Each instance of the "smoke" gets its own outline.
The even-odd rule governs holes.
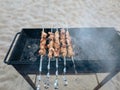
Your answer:
[[[119,59],[119,55],[120,47],[119,49],[120,43],[120,38],[117,34],[113,28],[81,28],[83,29],[78,30],[80,29],[74,29],[76,30],[69,29],[71,37],[72,37],[73,44],[75,55],[75,59],[78,60],[101,60],[101,62],[105,63],[107,68],[109,69],[110,68],[111,70],[114,69],[117,62],[115,61]]]

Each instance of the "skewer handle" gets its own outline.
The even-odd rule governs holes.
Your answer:
[[[56,89],[58,89],[58,80],[55,80],[54,87]]]
[[[50,84],[49,80],[50,74],[50,57],[48,61],[48,67],[47,65],[48,71],[45,84],[44,85],[44,86],[46,89],[49,88],[49,84]]]
[[[56,76],[58,76],[58,58],[56,58]]]
[[[54,85],[55,90],[56,89],[58,89],[58,58],[56,58],[56,77]]]
[[[41,55],[40,62],[39,71],[39,75],[37,77],[38,83],[37,90],[40,90],[40,84],[41,78],[42,66],[42,61],[43,57],[42,59],[43,55]]]
[[[40,61],[39,72],[42,72],[42,65],[43,55],[41,55]]]
[[[65,75],[66,72],[66,58],[64,56],[64,68],[63,71]]]
[[[38,85],[36,90],[40,90],[40,85]]]
[[[64,82],[64,86],[67,86],[68,84],[66,76],[65,77],[66,71],[66,58],[64,56],[64,69],[63,70],[64,74],[63,78]]]
[[[73,55],[71,58],[72,60],[75,73],[77,75],[78,72],[77,72],[74,60],[74,59]]]

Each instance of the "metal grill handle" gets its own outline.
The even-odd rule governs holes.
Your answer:
[[[21,32],[20,32],[16,33],[16,34],[13,40],[7,53],[4,60],[4,63],[8,64],[8,60],[7,62],[8,59],[7,59],[12,48],[14,43],[15,42],[17,37]]]

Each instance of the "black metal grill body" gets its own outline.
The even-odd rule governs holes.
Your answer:
[[[114,28],[69,28],[69,31],[71,36],[75,54],[74,58],[75,60],[76,69],[78,73],[99,73],[106,72],[119,71],[120,69],[120,37]],[[32,28],[33,29],[25,28],[27,29],[23,29],[19,34],[18,32],[7,54],[5,60],[4,60],[6,64],[13,65],[20,73],[24,73],[35,74],[39,72],[39,64],[40,56],[38,53],[40,41],[40,38],[42,29]],[[67,58],[67,74],[74,74],[74,71],[73,64],[70,58]],[[43,59],[43,70],[42,74],[46,74],[47,72],[47,68],[48,58],[46,54]],[[62,74],[63,72],[64,65],[63,64],[63,59],[61,56],[59,59],[59,74]],[[55,61],[54,57],[51,61],[51,71],[50,69],[51,74],[54,74],[55,72]],[[46,33],[50,32],[51,29],[49,28],[45,28],[45,31]],[[17,39],[17,42],[15,39],[16,39],[17,35],[19,35]],[[9,52],[12,53],[9,55],[9,59],[8,56]],[[55,32],[55,29],[53,29],[53,32]],[[16,41],[16,43],[14,42],[15,41]]]

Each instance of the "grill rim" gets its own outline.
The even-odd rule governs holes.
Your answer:
[[[13,50],[11,51],[12,48],[14,49],[13,45],[14,45],[14,43],[16,44],[18,41],[16,41],[16,39],[18,35],[21,35],[21,32],[16,33],[15,37],[14,38],[8,50],[7,54],[6,55],[4,59],[4,63],[6,63],[6,64],[10,64],[10,60],[8,60],[8,56],[9,56],[9,54],[10,54],[10,57],[12,53],[10,54],[10,52],[12,52]],[[17,42],[15,43],[15,41]],[[19,38],[19,37],[18,37]],[[8,61],[7,61],[8,60]]]
[[[10,57],[11,57],[13,51],[14,51],[15,48],[15,45],[19,42],[20,37],[22,37],[22,34],[25,34],[25,32],[29,31],[30,30],[30,31],[32,30],[33,32],[34,30],[40,30],[40,32],[42,31],[42,28],[24,28],[21,30],[21,32],[18,32],[18,33],[17,32],[10,46],[10,48],[8,50],[7,54],[6,55],[4,59],[4,63],[6,63],[6,64],[11,64],[12,65],[12,64],[34,64],[34,63],[37,64],[37,62],[36,63],[35,62],[30,62],[30,61],[22,61],[20,62],[18,60],[10,60],[10,58],[8,59],[8,56],[10,54]],[[111,27],[103,27],[101,28],[102,29],[102,28],[104,29],[107,28],[107,29],[115,29],[113,27],[111,28]],[[87,29],[87,28],[69,28],[69,29]],[[50,30],[51,28],[44,28],[46,32],[47,31]],[[14,43],[18,35],[20,36],[18,38],[14,46]],[[94,28],[90,28],[90,29],[94,29]],[[99,29],[99,27],[96,28]],[[56,28],[53,28],[53,29],[56,29]],[[11,51],[11,49],[13,50]],[[12,53],[10,54],[10,52]],[[9,60],[7,61],[7,59]],[[59,28],[60,29],[60,28]],[[65,29],[66,29],[66,28]],[[13,48],[13,49],[12,49]]]

